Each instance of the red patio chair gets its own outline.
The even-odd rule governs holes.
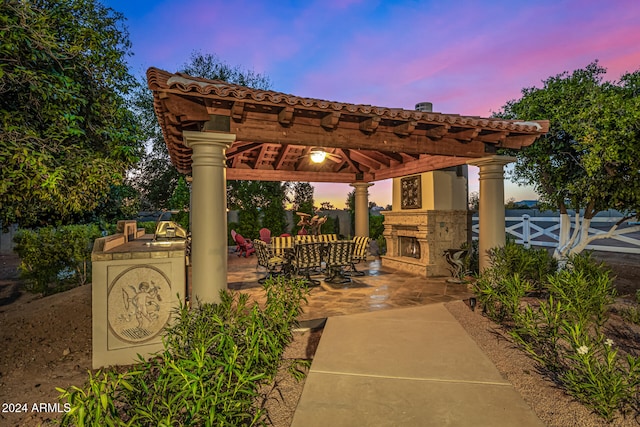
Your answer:
[[[237,244],[240,249],[240,254],[239,252],[238,256],[242,256],[244,253],[245,258],[249,256],[255,252],[255,249],[250,241],[248,241],[241,235],[236,233],[235,239]]]
[[[236,234],[237,235],[236,231],[232,229],[230,233],[232,238],[233,242],[236,242]],[[235,253],[240,251],[240,246],[236,243]]]
[[[266,228],[263,228],[259,230],[259,232],[260,240],[266,243],[266,244],[270,244],[271,240],[271,232],[270,230]]]

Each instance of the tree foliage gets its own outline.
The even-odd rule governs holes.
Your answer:
[[[145,140],[149,142],[149,149],[136,172],[137,187],[141,194],[142,204],[143,209],[159,209],[166,206],[174,190],[178,184],[178,180],[181,175],[171,164],[168,151],[154,111],[152,94],[146,87],[142,82],[132,101],[137,120],[145,136]],[[208,79],[217,79],[258,89],[268,89],[271,83],[267,77],[251,70],[246,70],[238,66],[232,66],[224,62],[214,54],[204,54],[194,50],[186,63],[181,66],[179,71],[195,77],[200,77]]]
[[[295,182],[292,187],[293,199],[293,209],[296,211],[303,212],[312,215],[314,214],[314,187],[310,183],[304,182]]]
[[[512,175],[519,182],[534,186],[546,205],[559,210],[561,215],[560,244],[556,255],[564,256],[581,251],[591,240],[633,231],[633,228],[619,229],[621,222],[613,226],[609,233],[588,237],[589,222],[598,212],[612,208],[626,213],[628,218],[635,216],[640,206],[640,71],[624,74],[619,81],[604,81],[603,77],[606,72],[596,61],[570,74],[565,72],[544,81],[542,88],[523,88],[521,99],[509,101],[498,115],[505,118],[527,120],[547,119],[551,122],[548,134],[540,138],[531,146],[516,153],[518,159]],[[574,229],[572,233],[568,209],[583,210],[583,218],[576,216]]]
[[[123,16],[93,0],[38,0],[28,1],[8,0],[0,3],[0,162],[0,219],[4,223],[18,222],[24,226],[67,221],[73,216],[91,211],[107,198],[113,187],[121,184],[126,170],[138,160],[141,147],[137,128],[124,98],[136,83],[127,70],[126,58],[130,53],[128,34],[122,24]]]
[[[248,238],[257,238],[261,227],[269,228],[274,236],[283,233],[286,228],[285,206],[288,201],[286,194],[290,184],[286,182],[254,181],[237,181],[233,180],[227,182],[227,202],[229,209],[239,210],[239,222],[236,231]]]
[[[172,210],[179,212],[173,215],[172,214],[172,219],[182,226],[183,228],[188,229],[190,225],[189,221],[190,217],[189,211],[191,202],[190,189],[185,179],[181,176],[178,180],[178,182],[168,202],[169,208]]]

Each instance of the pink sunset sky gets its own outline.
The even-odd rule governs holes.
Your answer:
[[[134,54],[129,64],[134,75],[142,75],[150,65],[174,72],[185,63],[193,51],[216,54],[221,60],[268,76],[274,90],[306,97],[398,108],[413,109],[417,102],[430,101],[438,112],[487,117],[499,110],[508,100],[520,98],[521,88],[536,86],[550,76],[584,67],[596,59],[608,70],[608,80],[617,80],[624,73],[640,69],[640,0],[539,0],[535,2],[515,0],[485,1],[389,1],[331,0],[313,1],[109,0],[102,3],[126,15]],[[350,186],[331,184],[314,184],[316,203],[328,201],[342,209]],[[370,199],[383,206],[392,202],[390,181],[382,181],[370,188]],[[506,181],[504,197],[518,200],[538,198],[532,190]],[[470,168],[469,191],[478,191],[477,170]]]

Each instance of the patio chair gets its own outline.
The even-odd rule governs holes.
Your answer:
[[[321,281],[310,278],[311,273],[321,268],[322,264],[321,252],[322,244],[318,242],[311,242],[309,243],[301,243],[295,245],[295,254],[291,262],[292,267],[296,274],[304,276],[310,284],[312,286],[318,286]]]
[[[236,235],[237,235],[236,231],[232,229],[230,233],[233,241],[236,245],[235,252],[241,251],[240,250],[240,246],[236,243]]]
[[[263,283],[269,278],[284,273],[284,269],[286,265],[286,261],[284,258],[276,256],[271,252],[271,248],[262,240],[256,239],[254,242],[254,247],[256,251],[257,261],[257,267],[263,267],[267,270],[267,274],[262,278],[258,280],[259,283]]]
[[[277,237],[271,237],[271,243],[272,251],[275,256],[281,257],[286,259],[293,249],[294,244],[293,243],[293,236],[279,236]]]
[[[271,232],[269,229],[265,228],[261,228],[259,231],[260,240],[266,243],[266,244],[270,244],[271,240]]]
[[[320,234],[316,237],[318,237],[318,240],[324,243],[328,243],[332,241],[337,241],[337,235],[335,234]]]
[[[345,274],[345,268],[350,266],[353,264],[354,242],[342,240],[338,241],[329,242],[328,247],[328,251],[326,259],[326,271],[327,277],[324,282],[335,283],[346,283],[351,282],[351,278]],[[340,281],[336,282],[337,278]]]
[[[255,252],[255,248],[251,242],[246,240],[243,236],[237,233],[236,234],[235,239],[237,244],[239,248],[239,252],[238,256],[242,256],[244,254],[245,258],[249,256]]]
[[[307,234],[302,234],[304,235],[295,235],[294,240],[295,244],[315,242],[316,241],[315,236]]]
[[[358,276],[364,276],[366,272],[357,270],[355,264],[356,264],[362,261],[366,261],[368,254],[369,250],[369,246],[371,239],[366,236],[356,236],[353,238],[354,246],[354,252],[351,265],[351,269],[348,273],[349,275]]]

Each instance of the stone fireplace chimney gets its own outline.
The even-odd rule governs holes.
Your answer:
[[[464,243],[469,241],[471,226],[467,203],[467,180],[466,165],[399,177],[393,179],[392,211],[382,211],[384,218],[384,236],[387,242],[387,253],[382,258],[382,264],[392,268],[413,273],[426,277],[449,275],[449,266],[444,257],[444,252],[450,249],[458,249]],[[422,102],[415,105],[415,110],[423,112],[432,112],[432,102]]]

